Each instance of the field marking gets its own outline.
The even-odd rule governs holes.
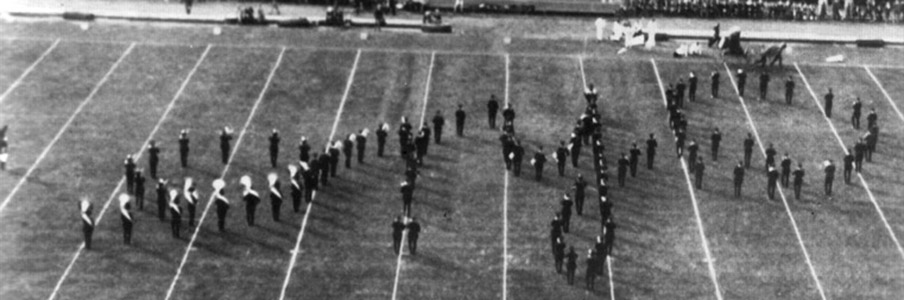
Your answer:
[[[611,300],[615,300],[614,291],[614,284],[613,280],[611,264],[612,264],[612,257],[611,255],[607,255],[607,266],[609,277],[608,275],[609,282],[610,298]]]
[[[706,237],[704,227],[693,186],[692,185],[687,165],[683,157],[679,159],[686,181],[692,204],[701,241],[712,282],[715,289],[715,295],[718,300],[723,300],[720,286],[718,282],[716,272],[713,264],[714,260],[710,251]],[[664,86],[656,63],[654,59],[649,59],[653,67],[660,90],[664,105],[667,106],[667,101]]]
[[[208,45],[203,53],[186,77],[155,126],[135,155],[135,160],[138,160],[143,152],[142,149],[145,149],[173,108],[175,103],[180,96],[195,72],[204,60],[212,45]],[[60,278],[48,300],[54,300],[63,283],[68,276],[71,270],[83,251],[85,246],[84,241],[79,247],[69,264]],[[123,176],[114,189],[95,220],[95,226],[100,223],[106,211],[109,207],[118,192],[122,187],[125,182],[125,177]]]
[[[904,260],[904,249],[895,234],[890,224],[887,220],[883,211],[876,200],[863,175],[859,172],[857,172],[857,176],[863,185],[871,202],[879,215],[882,222],[886,228],[900,255]],[[829,124],[830,128],[838,141],[845,154],[848,154],[847,149],[837,130],[831,120],[825,116],[825,112],[816,95],[802,71],[795,62],[795,67],[813,99],[819,109],[824,120]],[[881,83],[878,87],[882,88]],[[870,74],[872,76],[871,71]]]
[[[262,45],[251,44],[213,43],[214,47],[237,48],[248,48],[263,49],[284,48],[292,50],[318,50],[347,51],[362,50],[366,52],[406,53],[425,54],[435,52],[441,54],[479,56],[501,56],[506,54],[502,52],[494,52],[488,51],[482,52],[474,51],[440,50],[425,48],[400,48],[388,47],[384,48],[364,47],[309,46],[305,45],[290,46],[283,44]],[[157,42],[117,41],[101,40],[71,39],[59,38],[66,42],[73,43],[100,44],[127,44],[135,42],[139,45],[187,47],[197,45],[191,43]],[[815,62],[805,62],[800,65],[834,68],[859,68],[865,65],[877,69],[892,69],[899,70],[904,69],[904,65],[864,64],[838,64]],[[514,53],[515,56],[528,57],[560,58],[580,56],[585,56],[586,52],[577,52],[556,54],[552,53],[532,52]],[[693,64],[718,62],[718,58],[714,57],[710,60],[686,59],[676,59],[664,58],[664,60],[672,63]],[[590,56],[594,59],[629,61],[633,62],[646,61],[646,58],[639,57]],[[54,39],[46,38],[20,37],[0,37],[0,40],[12,40],[49,41]]]
[[[607,255],[606,262],[608,272],[607,275],[609,284],[610,292],[610,298],[613,300],[615,299],[614,294],[614,283],[613,274],[611,266],[612,262],[611,255]],[[583,56],[578,56],[577,58],[579,63],[579,67],[581,72],[581,76],[583,84],[583,89],[587,90],[587,85],[586,74],[583,61]],[[657,73],[658,76],[658,70]]]
[[[297,263],[297,256],[300,251],[300,244],[303,238],[304,234],[316,195],[316,191],[314,191],[312,195],[312,200],[308,204],[293,250],[291,251],[292,255],[287,269],[286,274],[280,294],[279,300],[285,300],[286,291],[290,281],[292,271]],[[340,103],[328,140],[331,141],[336,133],[343,109],[349,94],[354,78],[362,51],[359,49],[357,53],[342,97]]]
[[[265,95],[276,72],[281,63],[286,48],[281,48],[278,56],[265,82],[263,87],[250,112],[237,139],[234,147],[228,158],[228,161],[219,177],[221,179],[225,177],[230,167],[234,157],[238,151],[244,136],[254,116],[256,111]],[[186,247],[185,251],[172,282],[167,291],[165,298],[167,300],[171,298],[173,292],[177,282],[179,279],[183,268],[191,252],[191,249],[201,230],[203,223],[217,193],[212,193],[195,229],[189,242]]]
[[[871,71],[868,66],[864,65],[863,67],[879,88],[885,97],[892,106],[899,117],[904,122],[904,116],[890,96],[884,87],[875,75]]]
[[[398,256],[392,295],[393,300],[397,299],[397,293],[402,262],[403,249],[407,240],[408,229],[406,228],[403,232]],[[435,59],[436,50],[431,53],[431,58],[426,81],[423,104],[423,108],[421,114],[421,124],[424,124],[429,96],[430,86]]]
[[[816,272],[798,227],[785,195],[783,189],[779,188],[778,191],[790,220],[798,242],[803,252],[807,266],[815,283],[820,296],[822,300],[827,300],[824,290]],[[761,153],[765,156],[766,152],[753,120],[750,114],[745,101],[743,97],[738,96],[739,101],[741,104],[758,145],[761,150]],[[726,70],[731,83],[738,94],[740,93],[737,85],[731,71],[726,63],[722,62]]]
[[[503,300],[507,300],[507,285],[508,253],[508,195],[510,176],[508,171],[504,171],[504,182],[503,207],[503,275],[502,298]],[[507,52],[504,57],[505,59],[505,90],[504,98],[505,106],[509,104],[510,66],[510,57]]]
[[[6,198],[0,205],[0,212],[1,214],[16,193],[26,181],[27,179],[45,157],[82,110],[93,98],[110,76],[133,49],[136,44],[132,43],[115,62],[111,67],[104,75],[99,82],[96,83],[89,94],[77,107],[50,142],[39,155],[35,162],[29,168],[21,179],[17,183]]]
[[[22,81],[27,75],[31,73],[34,68],[47,56],[54,50],[59,43],[61,39],[57,38],[50,47],[45,50],[19,77],[14,81],[0,97],[0,103],[2,103],[6,98]]]

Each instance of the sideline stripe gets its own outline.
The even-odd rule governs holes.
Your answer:
[[[864,65],[863,67],[879,88],[893,108],[898,115],[901,120],[904,121],[904,116],[890,96],[886,90],[878,79],[871,71],[868,66]]]
[[[900,255],[904,260],[904,249],[895,234],[891,226],[887,220],[883,211],[876,200],[865,179],[861,173],[857,172],[857,175],[864,187],[871,202],[879,215],[881,220],[886,228]],[[838,132],[832,122],[825,115],[824,109],[817,99],[818,99],[798,65],[795,62],[795,67],[800,75],[813,99],[819,108],[822,116],[829,125],[843,150],[847,155],[847,150]],[[880,83],[879,86],[890,102],[892,102],[890,98]],[[871,76],[873,74],[867,69]],[[874,81],[877,78],[873,77]],[[877,85],[880,82],[876,81]],[[897,112],[897,107],[894,108]]]
[[[293,249],[291,252],[292,254],[280,294],[279,300],[285,299],[286,291],[290,281],[292,271],[294,268],[297,261],[297,256],[300,251],[300,244],[303,238],[313,204],[316,199],[316,191],[314,191],[312,195],[312,201],[307,206],[306,212],[304,217]],[[362,51],[358,48],[355,58],[345,89],[345,91],[341,99],[339,108],[337,110],[336,117],[329,136],[328,141],[332,141],[333,138],[337,130],[341,115],[352,85]]]
[[[397,259],[397,264],[393,288],[392,297],[393,300],[397,299],[397,293],[399,281],[402,262],[402,256],[404,252],[404,247],[406,243],[408,230],[404,229],[399,251]],[[423,124],[426,116],[426,110],[429,97],[430,85],[432,76],[432,72],[434,67],[435,57],[436,52],[435,51],[431,53],[431,59],[425,86],[424,101],[423,109],[421,113],[421,124]]]
[[[6,98],[14,89],[20,85],[22,81],[40,62],[54,50],[59,43],[61,39],[57,38],[50,47],[43,52],[21,75],[14,81],[0,97],[0,103],[2,103]]]
[[[136,153],[135,158],[136,162],[144,151],[141,151],[146,148],[172,109],[195,72],[204,60],[212,46],[209,44],[189,73],[167,107],[148,137]],[[77,250],[71,261],[58,281],[53,291],[47,300],[54,300],[61,286],[69,274],[72,268],[84,249],[85,245],[83,242]],[[124,175],[115,188],[114,188],[95,221],[95,226],[100,223],[106,211],[115,197],[117,193],[125,182]]]
[[[713,264],[714,260],[711,254],[706,237],[699,209],[698,204],[689,174],[687,164],[683,158],[679,158],[688,188],[689,193],[692,201],[692,205],[696,219],[698,231],[701,239],[701,243],[704,251],[705,257],[712,282],[715,289],[715,295],[718,300],[722,300],[722,293],[717,278],[716,272]],[[656,63],[654,59],[649,59],[654,69],[664,105],[667,105],[667,101],[663,83]]]
[[[612,264],[612,256],[607,254],[606,263],[608,271],[607,276],[608,274],[608,278],[610,293],[610,299],[615,300],[614,291],[614,282],[611,264]],[[578,56],[577,58],[579,62],[579,66],[581,71],[581,75],[583,84],[583,89],[587,89],[587,83],[584,65],[583,60],[583,56]]]
[[[1,214],[16,193],[26,181],[31,174],[46,156],[55,144],[61,137],[85,106],[89,103],[119,65],[131,52],[134,48],[136,44],[132,42],[129,46],[94,87],[89,94],[80,104],[49,143],[39,155],[35,162],[32,165],[13,188],[6,198],[0,205],[0,212]]]
[[[507,280],[508,258],[509,257],[508,250],[508,201],[509,179],[509,172],[505,171],[504,180],[503,217],[504,222],[503,235],[503,274],[502,299],[507,300]],[[505,59],[505,92],[504,99],[505,105],[509,105],[509,100],[510,64],[510,57],[507,52],[504,57]]]
[[[822,300],[826,300],[827,299],[821,283],[816,272],[796,222],[785,195],[782,188],[777,188],[786,211],[790,220],[798,242],[803,252],[807,266],[815,283],[820,296]],[[743,97],[738,96],[739,101],[741,104],[758,145],[761,150],[761,152],[765,157],[765,149],[759,135],[755,125]],[[731,71],[725,62],[723,64],[734,89],[739,93],[739,90]]]
[[[266,93],[274,76],[276,71],[280,65],[286,49],[284,46],[280,51],[277,59],[267,78],[265,83],[249,114],[237,139],[232,151],[229,156],[228,161],[219,178],[224,178],[228,171],[240,146],[244,136],[252,120],[255,113]],[[179,279],[183,268],[191,252],[192,247],[197,237],[201,230],[203,223],[210,208],[214,202],[215,193],[212,193],[195,229],[189,242],[186,247],[185,252],[177,269],[176,273],[170,286],[167,291],[165,298],[167,300],[171,298],[173,292],[177,282]]]

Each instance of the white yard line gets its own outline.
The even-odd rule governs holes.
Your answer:
[[[800,247],[801,247],[805,260],[811,275],[816,285],[817,290],[822,300],[826,300],[827,299],[823,288],[810,257],[797,224],[782,188],[776,190],[778,190],[787,214],[788,214],[791,224]],[[749,124],[752,130],[758,146],[761,150],[761,152],[765,157],[765,149],[762,141],[743,97],[738,96],[739,102],[741,103]],[[725,62],[723,63],[731,83],[738,94],[739,90],[731,71]]]
[[[280,51],[278,57],[271,70],[257,99],[256,100],[247,118],[237,139],[234,147],[228,158],[228,161],[219,178],[224,178],[228,171],[240,146],[244,136],[261,102],[265,95],[276,72],[281,63],[286,48],[282,47]],[[214,202],[215,193],[212,193],[195,229],[190,240],[185,249],[185,251],[172,282],[167,291],[165,298],[166,300],[170,299],[182,272],[183,267],[187,261],[193,245],[201,231],[202,225],[210,208]]]
[[[864,65],[863,67],[879,88],[885,97],[892,106],[895,111],[901,120],[904,121],[904,116],[896,104],[892,99],[884,87],[875,75],[871,71],[869,67]]]
[[[508,195],[510,176],[508,171],[504,171],[504,182],[503,209],[503,271],[502,294],[502,299],[507,300],[507,282],[508,256],[509,258],[508,249]],[[505,105],[509,105],[510,65],[510,58],[509,54],[505,54],[505,89],[504,99]]]
[[[39,155],[35,161],[12,189],[6,198],[0,205],[0,214],[4,210],[16,193],[26,181],[27,179],[49,152],[55,144],[63,135],[74,120],[82,110],[94,97],[99,90],[121,63],[134,48],[135,43],[129,44],[129,46],[95,86],[94,86],[89,94],[79,105],[60,129],[50,142]]]
[[[877,212],[883,224],[886,228],[900,255],[904,260],[904,249],[896,236],[883,211],[876,200],[864,177],[861,173],[857,172],[857,175],[867,193],[870,200]],[[820,109],[821,114],[820,114],[830,127],[832,131],[844,152],[847,154],[847,149],[837,130],[831,121],[825,115],[824,108],[819,102],[818,98],[812,89],[812,88],[799,66],[795,62],[795,67],[797,70],[814,101]],[[887,98],[888,96],[881,84],[879,86],[885,94]],[[872,77],[874,75],[867,69],[867,70]],[[873,77],[874,81],[877,78]],[[878,85],[878,80],[875,81]],[[888,99],[891,102],[890,96]],[[897,107],[894,108],[897,112]]]
[[[287,269],[286,274],[280,294],[279,300],[284,300],[286,296],[286,291],[290,282],[291,274],[297,262],[297,256],[300,251],[300,247],[312,208],[313,203],[316,197],[316,190],[312,196],[312,201],[308,205],[293,249],[291,252],[292,255]],[[354,62],[338,109],[336,115],[328,140],[331,141],[336,133],[341,116],[353,82],[362,51],[359,49],[356,54]]]
[[[611,265],[612,261],[611,255],[608,255],[606,261],[608,272],[607,274],[609,283],[610,293],[610,298],[613,300],[615,299],[614,292],[614,282],[612,269]],[[578,56],[577,58],[579,63],[579,67],[583,84],[583,88],[586,89],[587,85],[586,74],[583,61],[583,56]],[[658,70],[657,73],[658,76]]]
[[[60,41],[59,37],[58,39],[54,40],[53,44],[48,48],[19,76],[7,89],[0,97],[0,103],[2,103],[6,98],[16,87],[20,85],[23,79],[29,74],[30,74],[37,65],[56,48]]]
[[[400,277],[401,268],[404,249],[407,238],[408,230],[404,229],[399,252],[397,259],[397,263],[392,295],[393,300],[397,299],[397,294]],[[423,108],[421,114],[421,124],[423,124],[426,116],[426,112],[429,96],[430,87],[434,65],[436,52],[435,51],[431,53],[430,64],[426,81],[423,104]]]
[[[683,158],[679,159],[688,188],[697,224],[698,232],[700,236],[702,246],[710,275],[715,291],[715,295],[718,300],[722,300],[722,294],[714,266],[714,259],[713,259],[710,251],[697,201],[688,171],[687,165]],[[657,66],[655,60],[650,59],[651,65],[652,63],[665,107],[667,103],[664,86]]]
[[[612,269],[611,264],[612,266],[612,259],[611,255],[607,255],[607,266],[609,277],[608,275],[609,282],[610,300],[615,300],[614,291],[614,283],[612,273]]]
[[[208,45],[179,88],[155,126],[135,155],[135,160],[137,161],[147,146],[167,117],[195,72],[204,60],[212,46]],[[54,300],[63,283],[68,276],[72,268],[84,250],[85,244],[81,243],[75,254],[58,281],[53,291],[47,300]],[[126,180],[124,176],[114,188],[95,221],[95,226],[100,223],[106,211]]]

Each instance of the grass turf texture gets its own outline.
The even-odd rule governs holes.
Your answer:
[[[82,194],[94,199],[96,214],[121,176],[123,155],[136,152],[204,48],[139,45],[129,54],[48,155],[0,217],[4,238],[0,244],[0,276],[5,282],[0,298],[39,299],[47,297],[80,242],[76,201]],[[443,145],[433,145],[418,183],[414,213],[424,227],[417,256],[403,256],[399,287],[399,298],[501,298],[503,165],[499,158],[498,132],[486,128],[485,101],[489,93],[504,98],[505,66],[503,55],[436,54],[426,105],[426,122],[440,109],[447,120]],[[291,213],[290,202],[283,203],[283,223],[271,222],[264,177],[270,170],[266,149],[268,132],[275,127],[282,133],[281,165],[295,160],[297,138],[305,134],[317,150],[326,142],[354,60],[354,51],[288,49],[254,117],[229,173],[227,194],[233,205],[225,234],[217,233],[213,211],[205,220],[173,295],[178,299],[276,298],[303,215]],[[685,181],[670,136],[655,73],[647,60],[585,59],[586,79],[601,89],[607,159],[612,162],[633,143],[654,132],[661,143],[654,172],[641,169],[625,188],[611,187],[618,238],[612,266],[616,298],[712,298],[713,294]],[[730,198],[730,169],[741,156],[741,138],[750,128],[721,63],[658,62],[659,69],[666,84],[694,69],[701,78],[697,103],[689,104],[690,137],[699,142],[708,167],[703,191],[696,193],[719,281],[726,297],[792,299],[818,297],[781,202],[765,200],[761,155],[755,154],[742,199]],[[830,201],[822,197],[818,163],[830,157],[840,161],[841,150],[800,80],[792,108],[776,102],[783,92],[776,79],[797,73],[789,68],[773,71],[769,102],[745,99],[763,140],[803,161],[808,172],[803,201],[789,200],[818,275],[830,298],[895,298],[901,295],[901,259],[863,189],[836,181],[836,194]],[[366,163],[341,172],[315,200],[287,295],[291,298],[383,298],[391,294],[396,258],[390,247],[390,221],[401,210],[398,190],[402,169],[396,136],[391,132],[385,158],[375,158],[375,137],[370,135]],[[274,47],[244,49],[213,47],[155,136],[165,149],[160,172],[180,186],[183,175],[197,179],[202,195],[198,216],[208,200],[210,181],[222,171],[214,130],[226,124],[238,129],[246,119],[280,50]],[[566,167],[566,178],[559,178],[551,162],[541,183],[533,182],[533,170],[526,164],[521,178],[509,178],[509,293],[512,298],[609,298],[606,277],[598,278],[596,293],[583,289],[584,255],[599,231],[595,191],[589,189],[584,218],[576,216],[566,240],[580,255],[577,285],[571,288],[553,271],[548,242],[548,224],[576,170]],[[14,155],[0,191],[9,191],[68,117],[125,49],[127,45],[62,42],[1,105],[2,124],[10,124]],[[147,208],[138,213],[133,247],[123,247],[115,203],[95,232],[95,247],[78,260],[60,291],[60,298],[160,298],[171,281],[188,241],[171,239],[168,224],[156,221],[153,191],[149,191]],[[576,57],[511,56],[510,100],[518,112],[516,128],[530,155],[538,144],[548,154],[570,131],[570,125],[583,108],[581,71]],[[403,115],[414,124],[421,120],[430,54],[363,52],[334,138],[387,122],[395,126]],[[901,163],[892,152],[901,125],[864,69],[802,67],[817,94],[833,83],[846,82],[843,92],[836,88],[835,124],[846,143],[854,136],[846,121],[844,94],[859,94],[878,109],[883,130],[876,162],[866,166],[864,175],[896,234],[901,232],[900,207],[894,201],[901,188],[893,175]],[[4,41],[2,82],[6,87],[52,42]],[[240,174],[251,174],[264,201],[257,214],[259,227],[247,228],[236,182]],[[192,129],[191,169],[178,169],[175,138],[182,128]],[[723,153],[718,163],[708,160],[708,133],[714,125],[723,130]],[[455,138],[452,112],[462,102],[469,114],[465,138]],[[723,71],[720,100],[707,98],[709,70]],[[894,97],[902,92],[890,85],[904,74],[889,70],[873,70]],[[592,180],[587,148],[578,171]],[[751,72],[747,95],[756,94],[756,80]],[[544,46],[528,42],[511,46],[526,49]],[[560,45],[557,51],[574,50],[578,45]]]

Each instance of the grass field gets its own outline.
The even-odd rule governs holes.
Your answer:
[[[415,35],[379,35],[371,41],[357,41],[353,32],[327,38],[315,32],[295,40],[270,32],[233,30],[214,40],[183,28],[95,26],[90,32],[73,32],[46,24],[0,26],[0,32],[44,33],[41,38],[0,39],[0,91],[0,125],[10,125],[10,165],[0,176],[0,227],[0,299],[282,299],[362,299],[899,299],[904,296],[904,219],[901,144],[904,139],[904,117],[895,111],[904,103],[901,68],[825,67],[804,58],[769,71],[772,78],[767,99],[756,98],[759,69],[749,69],[746,97],[740,98],[725,70],[742,67],[706,59],[678,61],[651,52],[612,57],[610,44],[591,49],[578,42],[554,43],[522,39],[505,46],[480,37],[440,39]],[[569,165],[561,178],[551,162],[539,184],[527,164],[520,178],[506,172],[499,153],[498,132],[487,126],[485,105],[490,93],[513,105],[517,112],[516,129],[530,155],[541,146],[548,155],[567,136],[585,104],[581,94],[586,81],[600,88],[606,157],[611,161],[653,132],[661,144],[653,171],[643,168],[622,187],[611,187],[617,236],[610,274],[598,279],[594,292],[583,286],[586,251],[600,232],[595,190],[589,190],[585,216],[575,217],[565,241],[579,252],[578,280],[572,287],[553,269],[547,230],[562,195],[578,172],[593,180],[589,151],[585,150],[577,170]],[[398,189],[404,167],[395,134],[390,134],[385,158],[376,157],[376,139],[371,135],[364,163],[341,169],[304,212],[294,213],[288,200],[283,206],[281,223],[272,222],[266,199],[257,213],[258,227],[246,227],[237,178],[247,173],[264,197],[267,172],[286,176],[285,167],[270,169],[266,141],[272,128],[281,132],[280,166],[296,161],[299,137],[306,136],[317,152],[328,142],[387,121],[395,129],[403,116],[416,123],[429,121],[439,110],[446,119],[442,145],[432,144],[418,183],[413,211],[424,228],[417,255],[396,256],[391,249],[390,222],[402,212]],[[149,186],[145,209],[138,211],[132,246],[122,245],[117,204],[103,210],[122,185],[122,161],[128,153],[139,153],[150,138],[162,144],[161,174],[179,187],[187,175],[200,183],[199,219],[210,201],[211,180],[224,176],[231,205],[225,234],[218,232],[213,208],[198,227],[185,230],[181,239],[171,238],[168,223],[157,220],[155,194]],[[732,197],[731,171],[742,155],[742,140],[749,131],[803,165],[807,173],[802,200],[795,200],[789,187],[775,201],[766,198],[762,153],[757,146],[741,199]],[[660,83],[671,84],[692,70],[701,78],[697,102],[686,104],[690,139],[698,141],[707,166],[703,190],[690,190],[691,178],[675,155]],[[850,100],[859,95],[866,110],[877,108],[881,129],[878,152],[849,186],[841,180],[842,143],[850,147],[858,133],[849,125]],[[83,196],[92,200],[98,220],[93,250],[82,250],[77,201]],[[222,165],[215,130],[227,125],[236,129],[233,161]],[[832,158],[839,166],[834,197],[823,196],[821,162]],[[190,168],[179,168],[176,138],[181,129],[191,129]],[[869,53],[853,63],[880,63],[901,55],[899,48]],[[709,159],[709,133],[717,126],[724,135],[719,161]],[[460,103],[469,114],[464,137],[455,137],[453,112]],[[837,95],[832,119],[821,117],[822,94],[831,86]],[[784,104],[782,79],[791,75],[797,83],[793,105]],[[709,97],[709,72],[721,72],[720,98]],[[129,35],[151,35],[165,43],[121,43]],[[231,39],[255,45],[205,45]],[[837,51],[813,48],[811,54]],[[139,166],[148,166],[143,154]]]

